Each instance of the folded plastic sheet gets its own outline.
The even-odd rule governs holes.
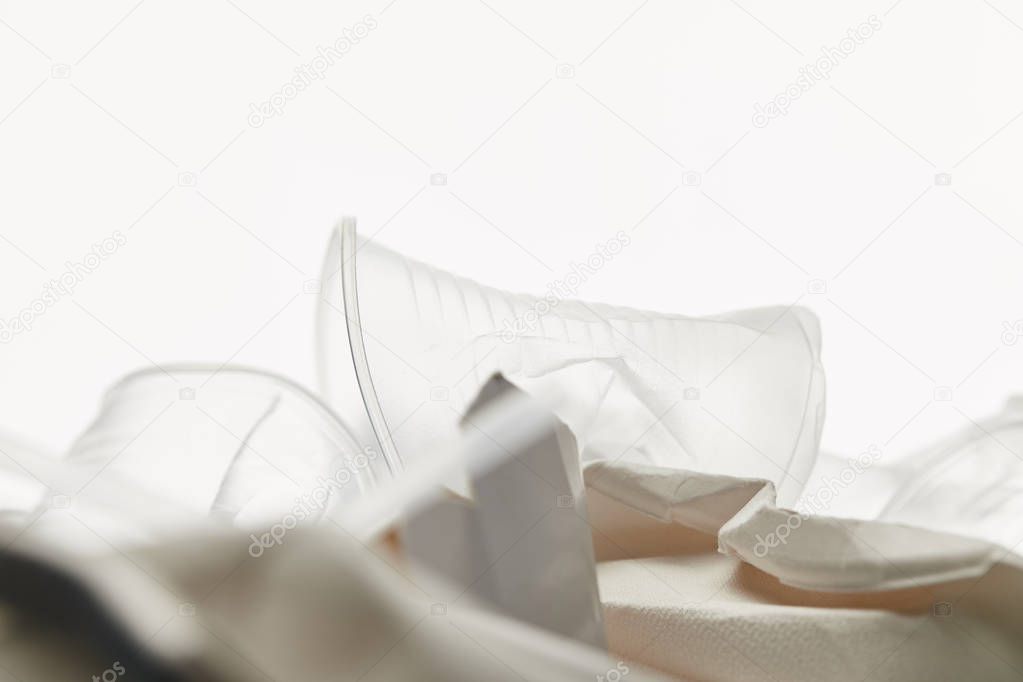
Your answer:
[[[751,309],[708,318],[693,318],[548,297],[542,298],[504,292],[427,266],[357,237],[350,218],[334,234],[325,263],[318,335],[322,394],[338,412],[348,417],[359,441],[377,440],[393,470],[405,459],[429,456],[456,443],[460,418],[489,376],[499,373],[531,394],[563,395],[555,409],[578,439],[584,460],[630,461],[715,474],[762,478],[773,482],[783,502],[794,502],[814,462],[824,415],[824,382],[817,320],[810,312],[796,307]]]

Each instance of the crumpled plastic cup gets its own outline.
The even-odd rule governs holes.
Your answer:
[[[557,298],[552,294],[542,298],[497,290],[409,259],[357,236],[354,219],[344,219],[332,238],[324,266],[317,335],[321,393],[338,412],[349,417],[357,440],[376,440],[382,453],[380,474],[400,471],[404,460],[427,456],[458,441],[458,423],[486,380],[498,372],[530,394],[563,396],[553,408],[579,441],[583,460],[628,461],[774,481],[782,504],[796,500],[815,461],[824,414],[824,384],[818,323],[812,312],[796,307],[759,308],[700,318],[658,313]]]

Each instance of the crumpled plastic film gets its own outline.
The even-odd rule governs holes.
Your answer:
[[[880,469],[892,479],[903,483],[896,486],[878,516],[883,519],[977,537],[1020,551],[1019,543],[1023,542],[1023,396],[1010,399],[1002,412],[990,418],[966,426],[955,436]]]
[[[508,293],[419,263],[356,236],[354,222],[346,219],[333,236],[325,264],[318,334],[321,390],[332,407],[351,418],[357,439],[377,438],[389,461],[426,456],[456,442],[458,421],[487,378],[498,372],[529,393],[564,395],[555,411],[577,437],[584,460],[632,461],[717,474],[763,478],[776,483],[781,501],[794,502],[815,460],[824,413],[824,386],[818,323],[812,313],[797,307],[759,308],[701,319],[570,300]]]

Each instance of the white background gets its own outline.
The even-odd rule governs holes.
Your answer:
[[[541,292],[620,229],[631,235],[632,245],[584,284],[580,297],[691,315],[766,304],[807,305],[822,319],[829,400],[825,447],[853,454],[875,443],[891,458],[989,415],[1019,386],[1023,344],[1002,333],[1023,317],[1023,120],[1023,9],[1006,0],[819,3],[717,2],[517,3],[503,0],[434,2],[278,3],[243,0],[0,3],[0,317],[10,320],[39,296],[44,284],[118,229],[128,242],[0,350],[0,428],[61,452],[94,415],[104,388],[128,371],[156,363],[229,361],[270,368],[313,386],[313,294],[302,293],[304,282],[317,278],[329,230],[340,214],[357,214],[362,233],[409,254],[502,288]],[[369,14],[377,26],[319,80],[259,127],[249,126],[250,104],[266,101],[318,53]],[[751,115],[872,14],[882,27],[764,128],[754,127]],[[951,387],[952,401],[933,400],[940,386]],[[808,293],[815,279],[825,280],[826,293]]]

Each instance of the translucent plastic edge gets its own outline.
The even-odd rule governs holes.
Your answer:
[[[404,465],[395,445],[372,380],[362,329],[360,311],[358,300],[356,258],[358,249],[356,218],[345,215],[337,229],[340,246],[342,300],[348,337],[356,378],[372,429],[377,440],[389,472],[393,478],[404,469]]]
[[[165,365],[160,368],[143,368],[130,373],[121,378],[106,391],[105,400],[109,399],[127,386],[151,375],[207,374],[211,377],[219,375],[242,375],[261,378],[278,384],[284,389],[288,390],[315,413],[322,417],[325,423],[331,427],[331,437],[339,448],[348,450],[353,453],[360,453],[362,449],[341,417],[317,395],[301,384],[287,377],[268,370],[242,365],[217,365],[198,363]],[[370,468],[365,468],[356,479],[365,491],[376,487],[377,482]],[[87,432],[93,428],[91,424],[85,431]],[[95,418],[102,418],[102,413]]]

